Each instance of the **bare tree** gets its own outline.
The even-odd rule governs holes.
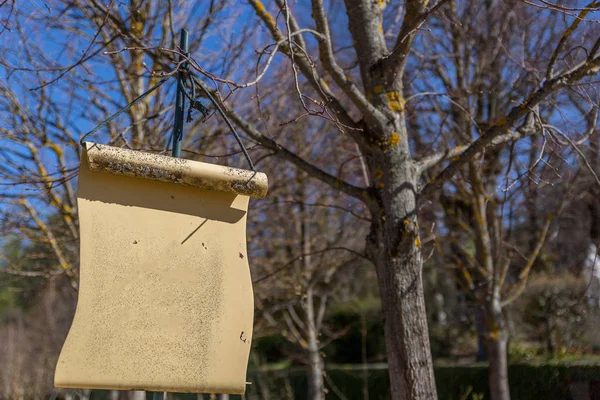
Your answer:
[[[510,398],[508,381],[507,358],[508,330],[504,307],[515,300],[524,289],[549,230],[551,222],[563,207],[561,203],[573,188],[568,175],[573,171],[556,154],[562,151],[564,156],[578,150],[554,124],[569,129],[581,144],[594,132],[598,113],[594,95],[574,96],[556,93],[551,101],[538,104],[528,114],[514,133],[521,136],[536,135],[518,144],[489,146],[485,153],[485,164],[479,156],[467,162],[449,186],[439,197],[444,214],[443,226],[448,229],[448,244],[445,259],[457,268],[455,275],[461,287],[475,304],[490,364],[490,388],[493,400]],[[538,35],[542,32],[552,39],[550,43],[563,43],[580,22],[576,19],[564,29],[555,19],[561,16],[549,14],[547,18],[528,25],[524,21],[533,20],[536,11],[526,5],[464,2],[444,10],[444,18],[440,18],[439,25],[451,38],[450,47],[455,56],[449,60],[421,57],[427,68],[441,83],[443,89],[429,94],[433,98],[420,106],[424,109],[445,110],[447,117],[443,130],[450,132],[444,138],[458,153],[484,129],[493,125],[502,111],[539,84],[541,77],[523,67],[518,68],[512,55],[515,35]],[[551,78],[556,60],[555,50],[548,66],[547,52],[542,48],[531,52],[528,63],[533,71],[547,71],[546,79]],[[524,204],[530,218],[525,247],[519,242],[525,237],[516,222],[524,213],[517,211]],[[540,210],[540,197],[550,195],[549,186],[555,186],[551,194],[559,198],[544,201],[544,210]],[[565,124],[564,114],[583,120],[580,124]],[[434,45],[443,46],[443,40],[432,38]],[[524,27],[515,32],[512,21]],[[466,21],[459,26],[452,21]]]
[[[279,332],[301,352],[289,355],[292,360],[306,364],[308,368],[308,398],[312,400],[321,399],[325,397],[325,361],[322,355],[323,348],[344,333],[344,329],[335,331],[329,330],[325,321],[327,310],[353,295],[352,281],[360,274],[359,268],[364,262],[360,241],[355,234],[366,229],[368,220],[359,210],[353,211],[326,186],[297,169],[291,169],[285,177],[276,177],[268,202],[261,207],[270,223],[256,230],[258,240],[262,243],[260,252],[265,255],[253,258],[256,265],[254,282],[258,308],[256,334]],[[293,126],[301,134],[303,123]],[[295,139],[296,145],[302,146],[299,134]]]
[[[442,254],[456,269],[454,274],[460,286],[476,306],[477,327],[481,327],[490,364],[489,381],[493,400],[510,398],[507,363],[508,328],[504,308],[522,293],[548,234],[552,221],[564,206],[564,201],[575,196],[570,176],[574,170],[565,164],[562,157],[572,157],[579,149],[561,130],[568,129],[581,146],[594,131],[598,114],[592,87],[583,97],[556,92],[550,101],[541,103],[532,108],[513,134],[530,139],[508,145],[504,139],[487,147],[485,153],[466,162],[439,197],[444,215],[440,225],[446,229],[448,244]],[[455,146],[448,156],[455,157],[484,130],[493,126],[505,109],[553,76],[557,52],[581,21],[577,18],[565,27],[555,20],[560,14],[548,14],[546,19],[535,21],[537,11],[524,4],[464,2],[451,4],[433,24],[451,37],[450,43],[432,36],[430,44],[435,47],[448,45],[454,56],[448,60],[420,55],[426,71],[436,77],[440,84],[436,91],[416,93],[430,98],[419,105],[425,115],[445,113],[446,118],[440,130],[448,133],[442,137],[448,147]],[[527,64],[519,67],[512,54],[518,35],[534,36],[543,32],[550,40],[530,53]],[[419,147],[426,147],[428,138],[433,137],[437,127],[424,127],[422,131],[432,131],[417,140]],[[525,236],[519,220],[524,214],[519,207],[526,210],[530,222]],[[555,43],[559,43],[548,63],[547,50]],[[564,114],[570,115],[572,123],[564,121]],[[524,27],[515,31],[513,23]],[[544,79],[535,71],[546,72]],[[545,195],[544,210],[539,206]],[[454,21],[465,21],[459,26]],[[585,17],[586,11],[578,11]]]
[[[364,202],[371,214],[371,227],[366,243],[366,254],[377,270],[385,323],[385,328],[392,396],[399,399],[435,398],[435,392],[427,332],[421,280],[422,259],[419,233],[417,198],[432,195],[466,165],[478,163],[486,150],[540,132],[535,127],[535,110],[546,98],[597,73],[600,60],[597,52],[600,41],[591,37],[585,51],[571,62],[558,62],[559,57],[570,51],[569,39],[587,13],[597,7],[595,3],[571,15],[563,35],[545,44],[547,64],[545,78],[525,88],[523,94],[488,117],[489,123],[468,134],[460,147],[447,148],[438,153],[432,152],[430,146],[419,159],[411,154],[411,140],[418,140],[417,132],[409,130],[406,117],[410,106],[406,101],[426,96],[426,92],[418,92],[405,99],[404,80],[408,77],[407,66],[413,44],[427,17],[446,7],[452,9],[458,7],[456,2],[431,4],[408,1],[391,15],[397,16],[386,30],[386,2],[346,1],[346,13],[356,71],[342,68],[337,61],[334,39],[331,34],[330,19],[322,2],[313,0],[311,7],[316,32],[303,30],[286,2],[278,2],[277,6],[283,17],[279,24],[259,1],[249,1],[258,17],[275,42],[276,49],[287,55],[295,74],[302,75],[314,95],[303,94],[298,83],[298,97],[312,104],[302,103],[305,115],[317,115],[332,120],[332,126],[345,132],[347,140],[353,140],[358,146],[368,168],[371,185],[367,188],[362,187],[351,177],[341,180],[320,167],[290,151],[266,135],[232,109],[227,112],[245,132],[263,146],[291,162],[309,174],[348,195]],[[504,379],[491,379],[492,385],[502,381],[504,386],[492,387],[495,398],[508,398],[508,389]],[[317,40],[319,67],[304,39],[303,35],[312,35]],[[489,35],[488,44],[496,43],[496,50],[501,52],[502,42],[494,32]],[[418,185],[423,173],[431,173],[425,185]],[[500,319],[499,300],[492,311]],[[469,46],[464,37],[461,46]],[[432,51],[429,47],[414,50]],[[438,164],[444,167],[436,172]],[[388,41],[386,35],[396,39]]]

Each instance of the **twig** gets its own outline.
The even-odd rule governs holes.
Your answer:
[[[62,72],[59,76],[37,87],[30,89],[31,90],[38,90],[58,81],[59,80],[76,67],[86,61],[86,57],[87,53],[95,43],[96,40],[99,35],[104,27],[108,19],[111,10],[114,4],[114,0],[111,0],[111,2],[107,9],[106,13],[100,26],[93,37],[89,45],[84,51],[80,59],[75,63]]]
[[[318,250],[313,252],[301,254],[297,256],[287,263],[273,271],[257,279],[252,282],[253,284],[257,284],[264,281],[268,279],[291,266],[297,261],[302,259],[303,257],[313,255],[319,254],[330,251],[341,250],[349,252],[355,255],[364,259],[367,259],[366,256],[354,250],[344,247],[331,247],[326,249]]]

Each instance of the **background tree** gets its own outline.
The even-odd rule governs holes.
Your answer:
[[[296,169],[289,169],[285,175],[277,178],[266,203],[260,207],[269,223],[256,227],[254,241],[261,244],[256,250],[254,277],[256,302],[258,307],[256,330],[262,334],[281,333],[285,339],[294,345],[295,352],[289,355],[292,361],[299,362],[308,366],[308,399],[322,399],[325,395],[325,361],[323,355],[323,348],[344,333],[345,329],[331,330],[324,320],[329,309],[354,297],[357,284],[353,282],[363,274],[365,262],[357,232],[364,232],[368,221],[365,215],[350,209],[326,186]],[[299,134],[294,141],[301,146]],[[306,129],[300,124],[295,129]],[[320,140],[327,141],[323,135]],[[282,108],[279,113],[286,112]]]
[[[443,239],[449,242],[444,252],[446,260],[456,267],[455,277],[475,306],[490,363],[490,385],[492,399],[509,399],[507,348],[509,335],[504,307],[516,299],[523,290],[548,233],[552,219],[563,208],[565,197],[574,198],[575,192],[568,176],[573,170],[555,155],[560,151],[577,158],[562,129],[569,129],[574,136],[584,140],[596,129],[597,107],[592,92],[583,97],[572,94],[578,89],[571,89],[571,93],[556,93],[550,101],[535,105],[512,134],[516,136],[531,136],[525,140],[508,145],[503,141],[489,147],[482,156],[470,159],[439,195],[439,200],[444,216],[439,225],[449,230]],[[559,22],[560,14],[549,14],[540,20],[538,11],[526,4],[506,2],[451,2],[431,24],[433,28],[428,43],[432,48],[446,48],[454,56],[445,58],[421,54],[418,59],[424,73],[433,78],[417,83],[414,96],[427,96],[417,107],[421,111],[413,123],[415,128],[428,133],[415,139],[419,148],[429,147],[428,138],[439,137],[453,153],[461,153],[463,146],[473,143],[482,132],[494,125],[503,112],[553,75],[558,55],[581,22],[578,18],[566,23]],[[518,37],[533,37],[542,34],[551,40],[541,45],[532,43],[523,44]],[[528,60],[519,65],[514,56],[524,45],[527,50]],[[536,203],[551,192],[555,201],[546,200],[543,211]],[[530,220],[525,232],[518,218],[524,214]],[[445,114],[441,124],[426,124],[425,119],[434,120]],[[554,51],[548,62],[548,51]],[[522,206],[528,213],[518,212]],[[514,23],[522,28],[514,30]],[[445,35],[434,35],[438,30]],[[580,11],[585,16],[589,10]]]

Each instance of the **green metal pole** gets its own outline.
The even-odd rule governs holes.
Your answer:
[[[185,104],[184,85],[184,74],[183,70],[187,70],[188,62],[181,63],[189,56],[189,50],[188,33],[185,29],[181,29],[180,36],[180,49],[186,56],[180,55],[179,60],[180,66],[177,75],[177,82],[176,103],[174,121],[174,126],[172,148],[172,157],[181,157],[181,150],[183,135],[184,113]],[[166,392],[153,392],[153,400],[163,400],[166,396]]]
[[[177,78],[177,88],[176,99],[175,116],[173,136],[172,155],[174,157],[181,157],[181,148],[183,136],[184,110],[185,106],[184,85],[184,70],[186,70],[188,66],[188,62],[183,62],[189,55],[188,33],[185,29],[181,29],[180,42],[180,49],[185,54],[185,58],[182,54],[179,58],[180,66]]]

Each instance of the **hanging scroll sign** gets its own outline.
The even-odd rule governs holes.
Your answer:
[[[78,203],[81,235],[80,289],[76,314],[56,367],[55,382],[56,387],[218,393],[244,393],[253,327],[253,297],[246,246],[246,220],[249,197],[265,197],[268,188],[267,177],[263,173],[209,164],[86,142],[82,152],[78,188]]]

